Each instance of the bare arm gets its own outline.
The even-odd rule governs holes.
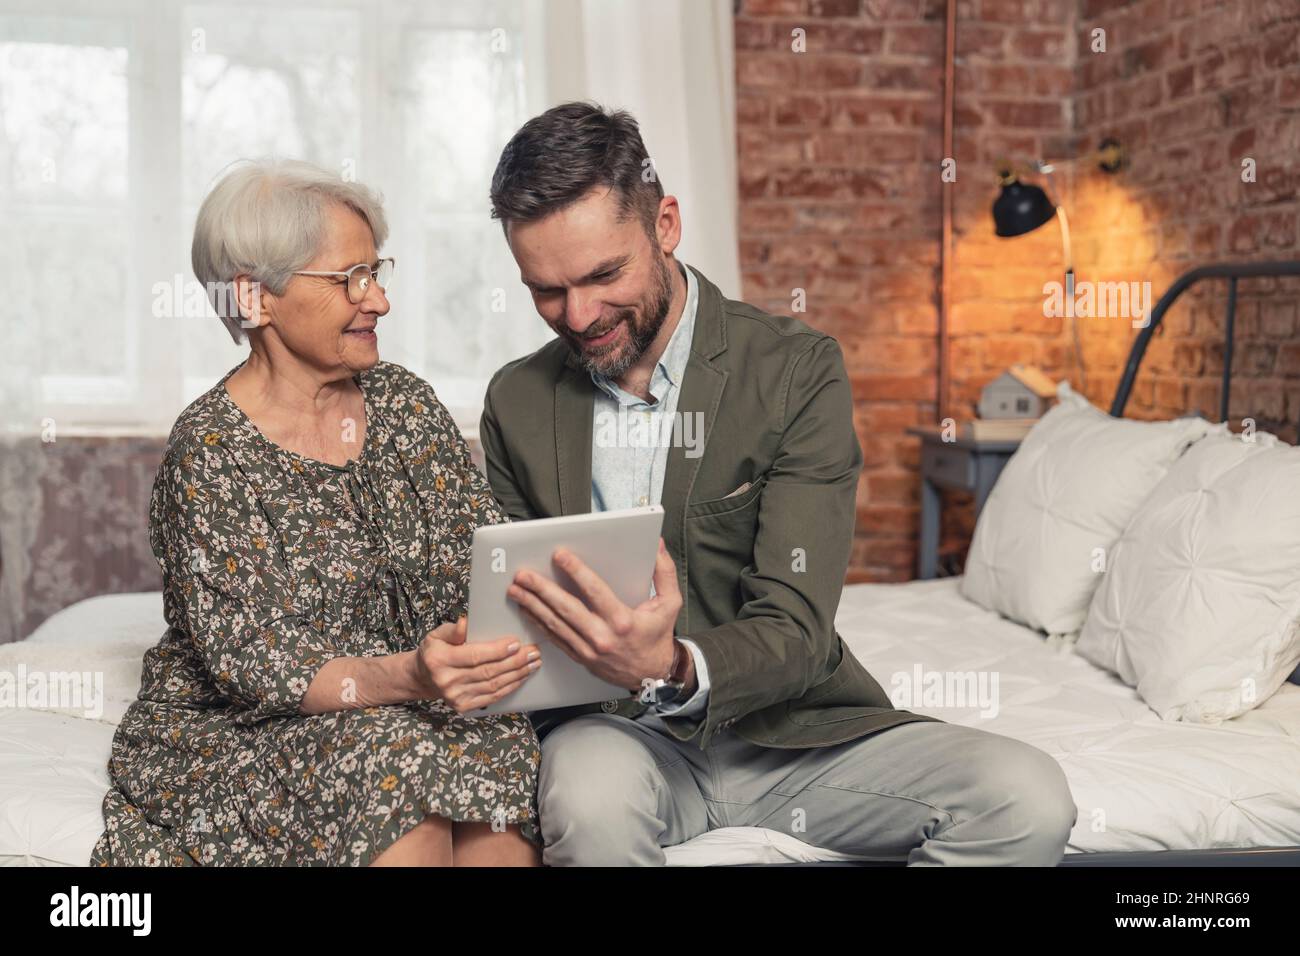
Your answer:
[[[377,657],[340,657],[329,660],[317,672],[300,704],[300,713],[317,714],[407,702],[421,698],[414,674],[416,650]]]

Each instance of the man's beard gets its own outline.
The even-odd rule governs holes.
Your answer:
[[[671,273],[665,257],[659,257],[654,285],[645,299],[641,301],[643,320],[638,326],[636,309],[622,309],[612,320],[596,330],[589,329],[582,337],[567,334],[564,338],[584,369],[614,379],[620,377],[644,355],[661,330],[671,305],[672,292]],[[580,338],[597,338],[622,324],[626,322],[630,335],[620,351],[589,351],[582,348]]]

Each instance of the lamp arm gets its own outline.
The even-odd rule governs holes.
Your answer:
[[[1060,202],[1051,181],[1051,169],[1045,172],[1043,179],[1054,207],[1061,229],[1065,270],[1065,297],[1067,305],[1067,314],[1070,318],[1070,327],[1075,363],[1080,375],[1080,390],[1087,392],[1087,372],[1082,353],[1077,317],[1073,308],[1075,289],[1075,277],[1071,242],[1068,219],[1064,204]]]
[[[1059,220],[1062,234],[1063,250],[1068,287],[1066,292],[1073,296],[1073,281],[1074,275],[1072,251],[1068,219],[1063,205],[1056,204],[1056,215]]]
[[[1056,212],[1061,227],[1065,268],[1065,297],[1067,305],[1067,314],[1070,318],[1070,327],[1075,363],[1080,373],[1080,390],[1086,392],[1087,387],[1087,372],[1082,353],[1078,325],[1078,320],[1073,307],[1075,288],[1075,277],[1068,221],[1064,205],[1056,204]]]
[[[1043,182],[1049,198],[1054,206],[1062,233],[1063,253],[1068,286],[1067,291],[1073,295],[1073,265],[1072,248],[1067,214],[1053,183],[1050,168],[1043,174]]]
[[[1096,162],[1099,168],[1106,173],[1113,173],[1127,166],[1126,152],[1118,141],[1112,138],[1104,139],[1099,148],[1073,158],[1054,161],[1003,157],[995,165],[1000,172],[1000,179],[1004,183],[1017,180],[1027,174],[1038,174],[1048,176],[1059,166],[1074,165],[1083,162]]]

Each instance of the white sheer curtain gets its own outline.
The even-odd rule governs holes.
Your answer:
[[[525,119],[566,98],[594,99],[635,113],[666,189],[681,198],[686,232],[680,256],[738,295],[731,25],[729,0],[281,0],[273,3],[157,0],[0,0],[0,280],[10,299],[9,341],[0,354],[0,410],[5,433],[65,435],[85,430],[164,432],[181,409],[242,358],[194,289],[187,255],[195,211],[214,179],[237,158],[277,155],[305,158],[382,190],[393,229],[385,251],[397,258],[391,313],[381,324],[381,354],[427,377],[467,430],[473,431],[487,378],[502,364],[541,345],[551,335],[534,312],[496,223],[488,218],[487,188],[500,148]]]
[[[730,0],[549,0],[547,7],[548,96],[552,103],[575,99],[593,99],[606,106],[627,108],[640,121],[643,137],[665,190],[681,200],[684,233],[678,257],[702,270],[728,297],[740,296],[737,224],[733,18]]]

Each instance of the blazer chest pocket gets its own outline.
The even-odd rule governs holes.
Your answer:
[[[756,515],[757,510],[755,506],[767,482],[766,476],[762,476],[752,482],[748,483],[748,487],[738,493],[732,493],[724,497],[686,504],[685,516],[688,519],[726,515],[743,512],[752,508]]]
[[[693,582],[709,592],[708,600],[722,602],[714,610],[719,614],[724,604],[734,616],[733,602],[739,598],[737,591],[742,570],[753,565],[761,496],[766,484],[765,477],[754,481],[742,492],[724,497],[688,504],[685,513],[685,529],[691,556],[690,575]]]

